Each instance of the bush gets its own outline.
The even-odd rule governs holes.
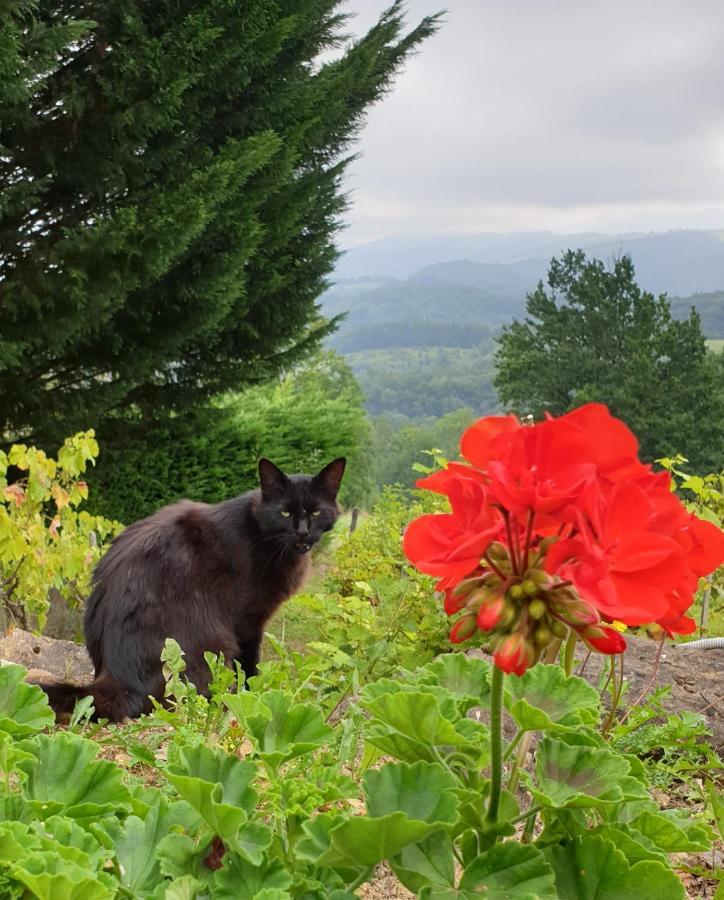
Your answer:
[[[88,485],[81,478],[88,463],[94,461],[98,453],[98,446],[92,430],[67,439],[59,451],[57,461],[47,456],[42,450],[20,444],[13,445],[7,453],[0,451],[0,600],[6,624],[16,623],[26,627],[43,628],[49,607],[49,593],[54,587],[70,606],[78,605],[86,594],[92,567],[102,554],[104,542],[120,530],[119,524],[77,509],[88,496]]]
[[[270,458],[286,472],[315,471],[337,456],[349,458],[340,498],[343,504],[363,504],[371,493],[369,428],[362,406],[362,397],[350,371],[342,359],[328,352],[275,383],[229,396],[216,406],[149,427],[141,422],[130,422],[100,436],[104,449],[103,459],[92,479],[94,511],[129,523],[150,514],[162,506],[183,498],[215,503],[258,486],[257,461],[261,455]]]

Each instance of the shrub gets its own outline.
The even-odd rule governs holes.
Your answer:
[[[98,446],[92,430],[67,439],[59,451],[56,462],[39,449],[19,444],[13,445],[7,453],[0,451],[0,599],[6,624],[17,623],[25,627],[43,628],[49,607],[49,591],[54,587],[70,606],[79,604],[87,591],[91,569],[102,553],[104,543],[120,530],[120,524],[77,509],[88,496],[88,486],[81,476],[98,455]]]

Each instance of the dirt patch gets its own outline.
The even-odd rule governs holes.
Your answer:
[[[20,664],[28,668],[31,679],[48,679],[56,681],[68,681],[79,684],[87,683],[92,680],[94,673],[93,666],[84,647],[71,641],[59,640],[41,636],[17,628],[0,639],[0,660]]]
[[[688,650],[682,645],[667,641],[662,648],[658,668],[655,673],[656,658],[660,648],[658,642],[631,636],[626,636],[628,647],[624,655],[624,676],[630,685],[623,706],[646,705],[647,687],[671,685],[671,693],[662,705],[672,713],[686,710],[704,715],[713,736],[711,743],[720,754],[724,749],[724,649],[708,650]],[[585,667],[583,677],[595,685],[602,671],[608,664],[608,658],[597,654],[592,654]],[[584,654],[579,653],[579,659],[583,660]]]

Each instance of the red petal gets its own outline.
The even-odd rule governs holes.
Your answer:
[[[494,452],[494,441],[499,435],[512,433],[523,427],[514,415],[505,416],[488,416],[477,421],[463,433],[460,444],[462,456],[480,468],[485,469]]]

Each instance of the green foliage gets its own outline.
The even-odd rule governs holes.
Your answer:
[[[168,703],[149,718],[114,731],[104,742],[129,747],[135,741],[153,745],[161,725],[164,750],[127,760],[128,769],[97,758],[98,744],[74,733],[37,734],[44,716],[25,718],[29,737],[5,729],[6,719],[0,719],[0,883],[7,897],[20,896],[22,887],[39,897],[84,898],[131,896],[158,898],[244,897],[348,900],[384,859],[403,884],[422,898],[526,897],[653,896],[666,900],[683,897],[683,887],[669,864],[669,854],[706,852],[712,836],[709,828],[685,815],[659,811],[649,797],[640,764],[600,738],[600,708],[579,678],[560,679],[558,667],[538,665],[543,672],[525,688],[510,679],[507,700],[512,709],[524,693],[541,732],[535,774],[527,775],[531,807],[521,812],[516,797],[504,791],[498,824],[485,821],[489,730],[466,714],[488,699],[491,665],[483,658],[448,653],[413,671],[400,669],[396,679],[370,680],[334,725],[325,722],[334,696],[318,698],[305,682],[268,691],[267,681],[280,660],[265,662],[249,692],[230,693],[212,657],[212,697],[196,699],[224,711],[211,728],[202,716],[191,722],[179,648],[167,641]],[[48,707],[40,689],[21,684],[14,669],[5,684],[5,708],[23,710],[25,692],[32,693],[32,708]],[[565,684],[584,700],[574,731],[555,713]],[[520,821],[540,811],[545,827],[525,844],[503,839],[515,831],[507,820]],[[150,770],[156,789],[148,790],[139,778]],[[388,761],[375,765],[374,747],[388,755]],[[547,703],[545,685],[557,696]]]
[[[376,485],[398,484],[407,487],[412,487],[419,475],[414,465],[424,462],[428,454],[425,448],[436,447],[446,458],[453,459],[458,456],[460,435],[476,417],[471,408],[464,408],[446,414],[435,420],[405,421],[397,422],[389,417],[381,416],[373,418],[374,473]]]
[[[230,395],[208,410],[173,418],[153,427],[138,425],[115,429],[100,437],[105,451],[91,482],[94,510],[129,523],[152,513],[161,506],[182,498],[214,503],[258,487],[257,460],[266,455],[287,472],[315,472],[332,459],[346,455],[348,463],[340,495],[342,504],[364,504],[371,494],[372,482],[369,429],[357,384],[343,360],[332,353],[322,353],[273,384]]]
[[[699,517],[708,520],[720,528],[724,528],[724,471],[701,476],[692,474],[683,468],[689,462],[682,455],[656,460],[672,475],[672,488],[681,494],[688,509]],[[724,567],[720,567],[704,581],[697,596],[696,606],[692,614],[702,621],[701,608],[706,596],[709,606],[708,613],[703,624],[703,630],[711,629],[715,634],[721,633],[724,626]]]
[[[701,740],[697,723],[684,714],[659,724],[657,701],[635,710],[605,738],[599,693],[579,678],[565,676],[560,667],[538,663],[522,677],[505,679],[503,702],[519,729],[504,751],[509,760],[526,730],[538,733],[534,765],[525,772],[514,762],[494,820],[486,812],[493,789],[491,743],[494,729],[480,720],[480,707],[491,703],[498,682],[486,657],[461,653],[434,654],[445,646],[446,624],[430,580],[408,568],[400,551],[400,535],[408,518],[436,509],[439,500],[390,488],[353,534],[342,538],[318,592],[292,602],[315,636],[302,654],[270,635],[273,652],[244,691],[241,676],[210,653],[206,657],[211,674],[210,696],[202,696],[185,680],[183,652],[170,640],[162,651],[167,695],[149,717],[109,730],[77,714],[69,731],[42,732],[53,721],[44,693],[23,681],[20,667],[0,666],[0,894],[54,898],[148,897],[152,900],[250,897],[259,900],[350,900],[383,860],[407,889],[428,900],[472,900],[476,897],[652,897],[675,900],[684,896],[670,854],[707,852],[714,834],[700,815],[659,809],[648,790],[661,766],[681,779],[719,778],[721,763]],[[709,792],[716,822],[722,819],[718,794]],[[519,843],[515,826],[524,823],[526,838]]]
[[[41,450],[21,444],[11,446],[7,453],[0,450],[0,611],[7,621],[42,629],[49,606],[49,590],[54,589],[72,606],[78,605],[87,593],[92,567],[102,554],[104,543],[120,530],[118,523],[78,510],[79,504],[88,497],[88,486],[82,478],[88,463],[94,461],[98,453],[98,446],[92,430],[67,439],[59,450],[57,461],[49,457]]]
[[[366,408],[371,415],[403,416],[407,418],[438,417],[464,407],[472,408],[479,416],[499,409],[493,383],[493,357],[490,342],[485,342],[475,349],[461,349],[449,347],[400,348],[386,350],[370,350],[347,354],[347,359],[359,383],[366,400]]]
[[[663,295],[657,298],[637,286],[630,257],[619,258],[608,271],[600,260],[587,260],[582,251],[569,251],[550,263],[547,291],[542,282],[527,298],[527,318],[504,329],[496,356],[495,384],[502,401],[522,412],[540,416],[544,411],[559,414],[589,401],[603,402],[630,426],[640,439],[642,456],[650,461],[683,448],[696,471],[718,469],[724,464],[724,368],[708,357],[698,315],[693,311],[686,321],[673,320],[669,303]]]
[[[42,0],[14,0],[5,11],[0,33],[2,145],[0,156],[0,334],[0,428],[51,436],[101,420],[124,406],[151,416],[204,401],[211,393],[261,381],[302,357],[328,333],[315,304],[337,255],[332,240],[346,204],[341,182],[353,140],[370,105],[382,97],[405,60],[437,26],[433,16],[404,34],[402,3],[395,1],[366,34],[342,49],[345,19],[334,0],[289,6],[264,0],[181,2],[170,5],[141,2],[53,4]]]

